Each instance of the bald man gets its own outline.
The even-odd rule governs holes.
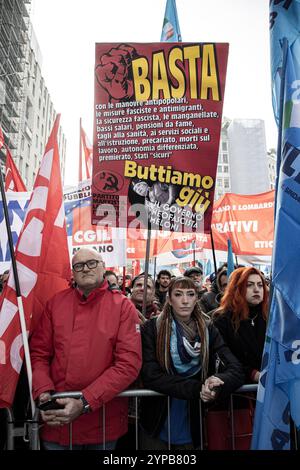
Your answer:
[[[82,391],[81,399],[70,398],[58,399],[56,403],[62,408],[40,412],[45,425],[42,429],[43,446],[47,450],[63,450],[69,448],[69,425],[72,421],[73,449],[102,449],[105,440],[105,449],[114,449],[118,438],[127,432],[127,400],[115,397],[123,391],[137,378],[141,365],[141,343],[138,316],[133,304],[117,290],[111,289],[103,276],[105,271],[104,263],[99,253],[91,249],[81,249],[73,256],[72,263],[74,286],[55,295],[47,304],[40,322],[31,339],[30,346],[33,374],[33,397],[41,403],[47,401],[53,392]],[[105,429],[103,429],[103,405],[105,405]]]

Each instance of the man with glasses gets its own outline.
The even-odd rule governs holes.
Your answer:
[[[55,404],[62,408],[40,412],[45,424],[42,429],[42,437],[44,448],[50,450],[61,450],[69,448],[69,425],[72,421],[72,433],[73,449],[104,449],[114,449],[117,439],[127,431],[127,400],[115,397],[123,391],[137,378],[141,365],[141,343],[138,316],[133,304],[116,289],[111,289],[104,277],[105,267],[101,256],[93,249],[81,249],[74,256],[72,262],[74,286],[57,294],[48,302],[39,324],[32,337],[30,345],[33,374],[33,396],[41,403],[47,402],[53,392],[79,391],[83,393],[80,399],[70,398],[57,399]]]

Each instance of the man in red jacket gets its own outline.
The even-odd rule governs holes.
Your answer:
[[[127,422],[128,408],[126,399],[116,397],[119,393],[125,390],[138,376],[142,363],[140,331],[138,315],[132,303],[117,290],[111,290],[103,276],[105,269],[102,258],[94,249],[81,249],[73,257],[72,264],[75,286],[56,294],[48,303],[30,342],[31,357],[33,372],[33,397],[42,403],[48,400],[52,392],[81,391],[83,396],[79,399],[71,398],[56,399],[63,408],[40,412],[45,425],[42,429],[42,438],[45,450],[69,449],[69,423],[73,422],[72,429],[73,449],[103,449],[114,449],[117,439],[127,431]]]

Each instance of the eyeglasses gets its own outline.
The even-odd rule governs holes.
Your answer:
[[[89,260],[85,262],[83,262],[75,263],[72,267],[75,272],[82,272],[84,269],[85,264],[89,269],[95,269],[98,265],[101,262],[98,260]]]

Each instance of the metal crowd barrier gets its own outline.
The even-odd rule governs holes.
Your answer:
[[[130,390],[127,390],[119,394],[118,397],[135,398],[135,441],[136,451],[139,447],[138,399],[141,397],[154,397],[165,396],[165,395],[151,390],[141,389],[134,389]],[[40,450],[39,439],[39,410],[37,409],[32,423],[31,436],[31,450]],[[200,420],[199,418],[200,438],[200,450],[203,450],[204,445],[204,441],[202,425],[203,418],[202,413],[202,403],[199,398],[199,412]],[[235,391],[233,395],[240,394],[244,394],[248,392],[257,392],[257,384],[245,385]],[[102,416],[103,432],[103,450],[105,450],[106,439],[105,436],[106,420],[105,405],[99,410]],[[233,400],[231,395],[230,405],[230,409],[232,433],[232,448],[235,449],[235,444],[233,412]],[[168,423],[168,449],[171,450],[170,433],[170,398],[168,395],[168,411],[167,415]],[[69,450],[72,450],[73,445],[72,440],[72,422],[69,425]],[[55,394],[56,398],[68,397],[68,392],[64,392],[63,394]],[[73,394],[75,392],[70,392],[69,394]]]
[[[24,421],[22,426],[16,426],[16,423],[13,412],[10,408],[5,408],[6,416],[6,427],[7,435],[6,446],[6,450],[15,450],[15,437],[22,437],[24,442],[30,444],[31,442],[31,432],[33,421],[29,420]]]
[[[40,450],[39,430],[40,428],[39,411],[37,408],[33,420],[25,420],[23,427],[16,427],[13,413],[11,409],[6,408],[7,418],[7,450],[15,450],[15,437],[23,437],[23,440],[28,443],[31,450]],[[135,402],[135,414],[134,418],[135,432],[135,447],[137,451],[139,447],[139,430],[138,399],[141,397],[157,397],[166,395],[149,390],[143,389],[131,389],[123,392],[118,395],[120,397],[134,398]],[[235,450],[235,441],[233,405],[233,398],[237,396],[241,396],[245,397],[245,394],[249,392],[257,392],[257,384],[244,385],[233,393],[230,398],[230,408],[232,449]],[[203,423],[202,403],[199,398],[199,410],[200,450],[204,449]],[[106,421],[105,410],[105,404],[99,411],[102,417],[103,431],[103,450],[105,450],[106,441],[105,436]],[[167,416],[168,422],[168,449],[171,449],[170,436],[170,397],[168,397],[168,412]],[[293,431],[296,450],[298,450],[299,444],[299,436],[295,427]],[[69,435],[70,439],[69,448],[71,451],[73,446],[72,439],[72,422],[69,425]],[[66,397],[75,393],[73,392],[66,392],[59,394],[55,394],[58,398]]]

